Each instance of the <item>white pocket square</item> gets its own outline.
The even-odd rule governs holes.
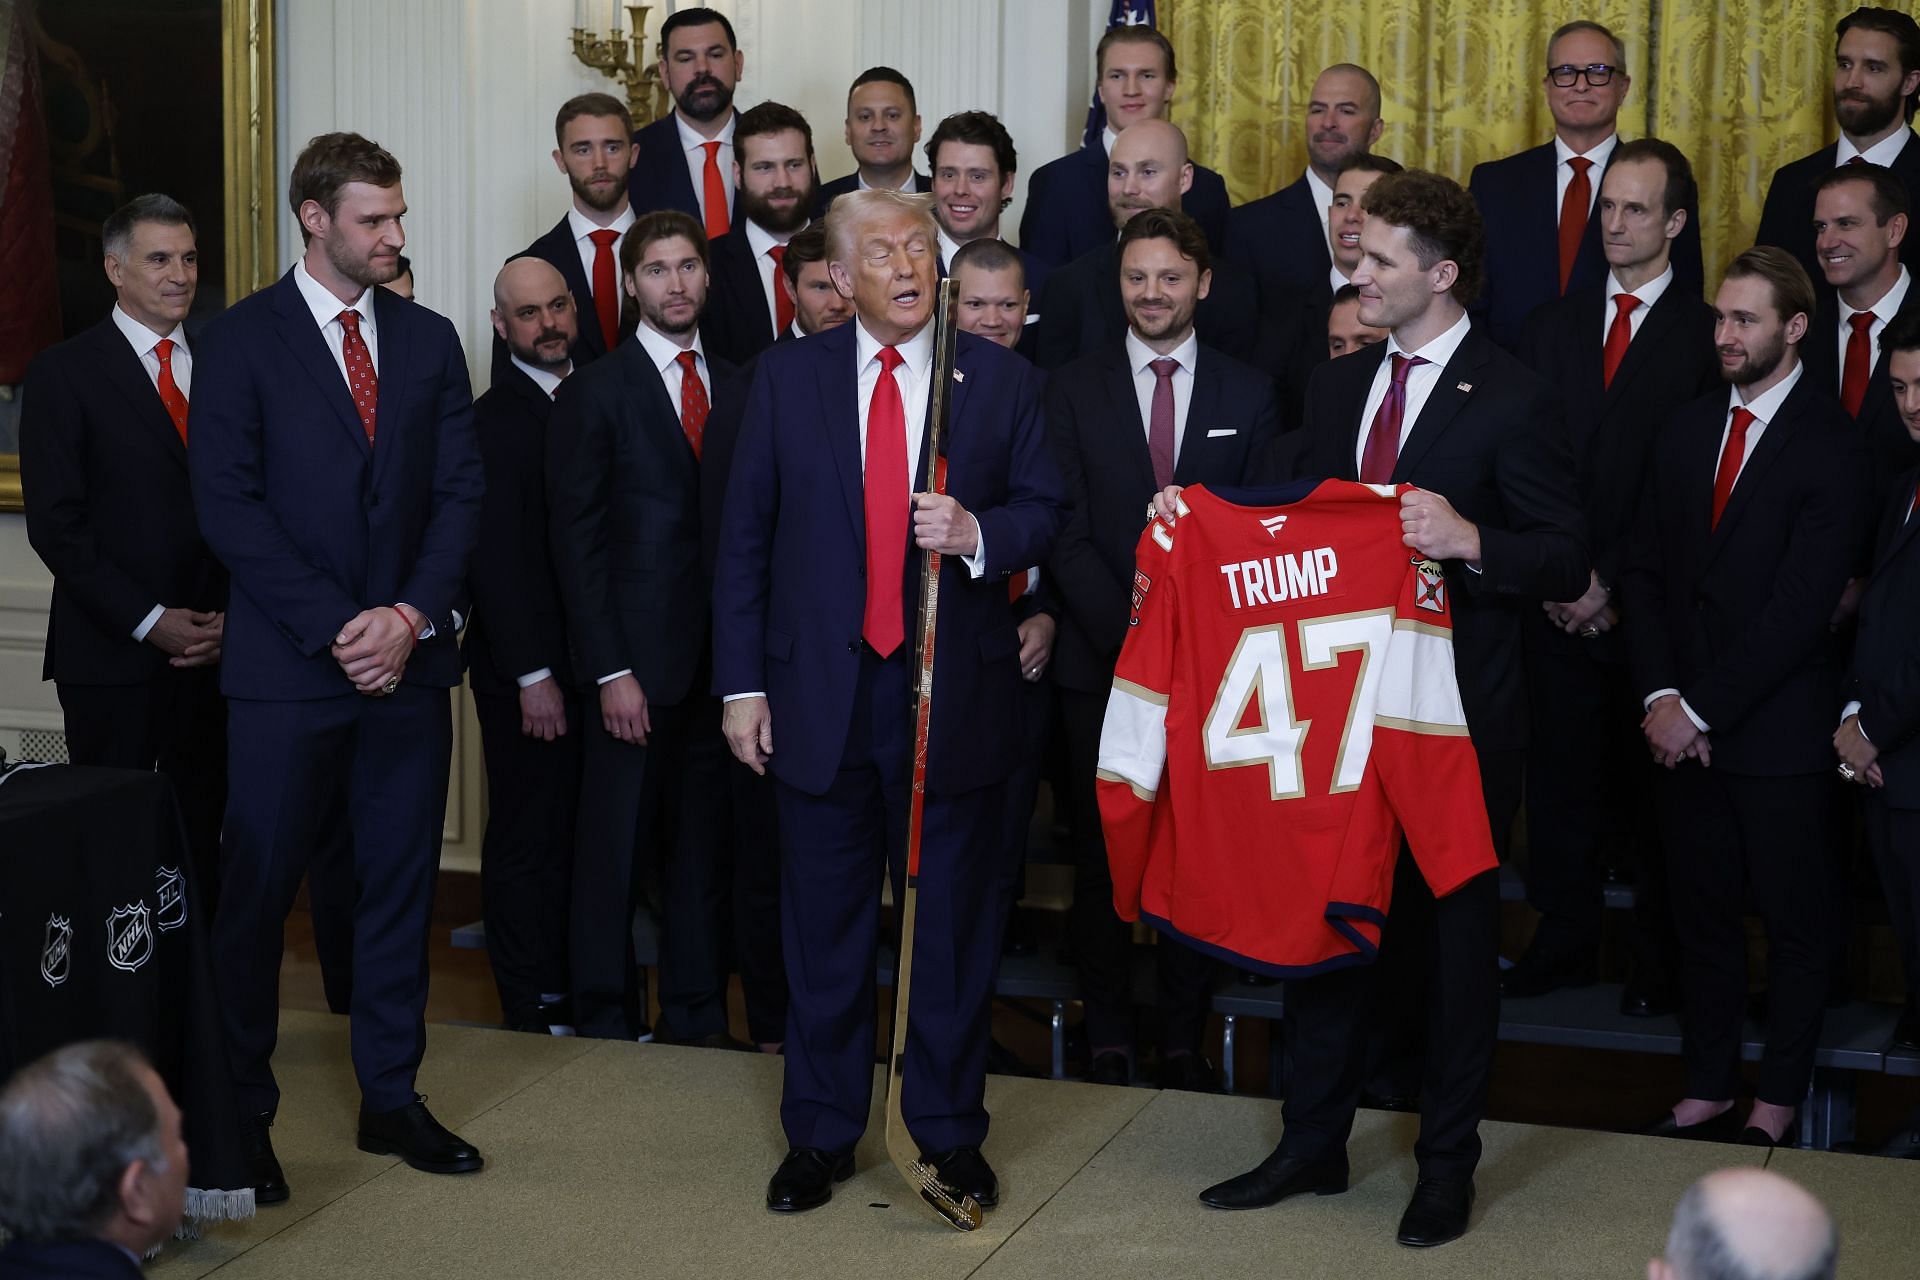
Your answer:
[[[1206,434],[1208,438],[1232,436],[1237,434],[1237,429],[1209,429]]]

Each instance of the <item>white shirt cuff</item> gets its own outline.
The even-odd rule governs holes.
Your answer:
[[[1851,700],[1844,706],[1840,720],[1842,726],[1850,718],[1858,716],[1863,705],[1860,700]],[[1866,733],[1863,723],[1857,726],[1862,737],[1871,744],[1871,738]]]
[[[969,518],[973,521],[976,531],[976,552],[962,558],[962,562],[967,568],[972,579],[979,579],[984,575],[986,563],[986,550],[983,537],[978,520],[969,512]]]
[[[422,629],[416,633],[416,640],[430,640],[436,633],[432,620],[421,610],[407,602],[398,602],[404,604],[422,617]],[[456,621],[456,631],[458,626]]]
[[[766,698],[766,693],[757,691],[723,695],[723,704],[751,698]]]
[[[633,674],[631,668],[620,670],[610,674],[600,677],[596,680],[596,684],[603,686],[611,682],[624,676],[628,676]]]
[[[542,668],[533,672],[516,677],[516,682],[519,688],[524,689],[541,682],[552,678],[553,673],[550,668]]]
[[[1699,732],[1706,733],[1710,731],[1708,726],[1682,697],[1679,702],[1683,712]],[[1662,697],[1679,695],[1679,690],[1674,688],[1663,688],[1648,694],[1643,701],[1643,707],[1650,710],[1653,703]]]
[[[164,614],[166,608],[162,605],[156,604],[132,633],[135,642],[144,642],[152,629]]]

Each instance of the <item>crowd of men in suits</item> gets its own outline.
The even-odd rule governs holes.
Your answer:
[[[165,196],[141,197],[104,229],[115,312],[34,364],[21,442],[30,536],[57,579],[47,653],[76,762],[162,769],[177,781],[214,930],[231,1056],[264,1202],[288,1195],[269,1137],[280,927],[311,864],[332,918],[363,1101],[358,1141],[438,1173],[479,1168],[480,1153],[436,1123],[412,1088],[424,1043],[425,945],[450,744],[447,692],[470,670],[490,785],[483,865],[488,947],[509,1027],[785,1053],[788,1154],[768,1186],[770,1208],[814,1208],[847,1173],[869,1110],[882,878],[899,876],[910,775],[911,621],[922,550],[941,553],[943,581],[916,973],[905,1117],[945,1179],[992,1206],[983,1097],[991,994],[1042,775],[1052,773],[1077,872],[1068,933],[1084,991],[1087,1078],[1113,1084],[1146,1078],[1126,925],[1114,914],[1093,769],[1147,503],[1176,485],[1250,486],[1308,476],[1406,484],[1405,541],[1447,568],[1460,686],[1499,852],[1525,809],[1533,943],[1503,975],[1493,875],[1436,899],[1403,855],[1380,963],[1290,985],[1286,1135],[1267,1162],[1201,1194],[1221,1209],[1346,1188],[1345,1140],[1360,1100],[1421,1110],[1420,1180],[1398,1239],[1436,1245],[1467,1229],[1499,1000],[1595,981],[1603,877],[1627,850],[1640,888],[1626,1013],[1684,1012],[1687,1090],[1652,1130],[1774,1145],[1789,1134],[1852,919],[1841,872],[1858,799],[1908,975],[1920,974],[1920,689],[1912,620],[1920,556],[1910,545],[1920,437],[1920,299],[1908,300],[1920,31],[1906,14],[1863,7],[1838,24],[1832,89],[1841,137],[1773,175],[1757,247],[1706,273],[1690,164],[1667,142],[1618,137],[1628,53],[1604,26],[1570,22],[1542,50],[1554,139],[1454,180],[1379,156],[1381,87],[1350,63],[1320,74],[1308,110],[1309,165],[1295,183],[1237,208],[1166,117],[1178,82],[1173,47],[1151,27],[1115,27],[1096,50],[1105,134],[1031,174],[1017,249],[1001,235],[1018,168],[1014,140],[991,113],[949,115],[925,141],[908,77],[878,66],[854,80],[844,126],[857,171],[822,185],[809,120],[778,102],[735,109],[742,54],[722,14],[680,8],[659,37],[671,113],[637,131],[619,100],[588,93],[559,108],[553,157],[571,192],[566,214],[494,277],[491,388],[474,402],[451,324],[394,294],[405,207],[397,161],[356,134],[313,139],[290,183],[305,252],[288,276],[191,334],[193,218]],[[1217,961],[1164,938],[1156,953],[1154,1079],[1165,1088],[1217,1089],[1201,1043]],[[939,494],[924,449],[935,281],[950,274],[960,303],[950,456]],[[1767,929],[1767,1044],[1752,1108],[1736,1110],[1748,892]],[[635,960],[634,913],[651,893],[660,923],[657,1021]],[[749,1044],[729,1029],[731,973],[741,974]]]

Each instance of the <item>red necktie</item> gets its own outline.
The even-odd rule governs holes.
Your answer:
[[[794,304],[781,280],[786,245],[773,245],[766,252],[774,264],[773,292],[775,301],[775,337],[787,333],[794,320]]]
[[[725,188],[717,158],[721,143],[717,140],[701,144],[706,153],[703,175],[703,208],[706,234],[711,241],[729,233],[730,225]]]
[[[611,350],[617,345],[619,322],[619,290],[616,280],[613,246],[620,234],[612,229],[599,229],[588,234],[595,248],[591,280],[591,291],[606,350]]]
[[[1010,602],[1017,604],[1027,593],[1031,584],[1031,578],[1034,570],[1030,569],[1009,577],[1008,583],[1008,593]]]
[[[1564,293],[1583,239],[1589,213],[1591,189],[1587,174],[1592,162],[1584,157],[1571,157],[1567,163],[1574,170],[1562,201],[1558,226],[1559,276],[1560,292]]]
[[[154,347],[159,367],[157,386],[160,398],[179,435],[183,445],[187,442],[188,400],[178,387],[173,374],[170,361],[174,344],[171,339],[161,338]]]
[[[904,362],[897,349],[889,345],[879,351],[881,370],[870,399],[865,459],[864,510],[866,533],[866,592],[862,634],[867,643],[883,658],[890,656],[904,640],[903,581],[907,543],[910,476],[907,472],[905,419],[902,398],[893,371]]]
[[[1712,515],[1712,526],[1716,527],[1731,494],[1745,455],[1747,431],[1756,418],[1752,413],[1743,407],[1733,410],[1730,428],[1718,465],[1714,485]]]
[[[1847,161],[1848,164],[1861,164],[1866,162],[1864,155],[1856,154]]]
[[[1872,369],[1870,330],[1876,318],[1872,311],[1856,312],[1848,319],[1852,330],[1847,339],[1840,396],[1843,405],[1850,416],[1858,417]]]
[[[697,459],[701,458],[704,428],[709,412],[710,404],[706,388],[697,371],[697,354],[691,350],[680,352],[676,358],[682,367],[680,403],[680,418],[683,431]]]
[[[1630,317],[1632,311],[1640,305],[1640,300],[1632,294],[1623,293],[1614,295],[1614,301],[1617,309],[1606,338],[1603,354],[1603,386],[1609,387],[1629,345],[1632,337]]]
[[[1429,363],[1426,359],[1394,353],[1391,357],[1391,380],[1371,425],[1362,456],[1359,478],[1363,483],[1390,484],[1399,449],[1405,409],[1407,377],[1412,367]]]
[[[370,445],[375,437],[378,384],[370,353],[359,331],[360,317],[356,311],[349,309],[341,312],[338,318],[343,328],[343,352],[350,392]]]
[[[1172,484],[1175,464],[1175,405],[1171,378],[1179,363],[1169,357],[1152,361],[1149,366],[1156,377],[1151,399],[1148,443],[1156,490]]]

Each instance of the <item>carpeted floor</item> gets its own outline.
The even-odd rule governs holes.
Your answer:
[[[762,1208],[765,1181],[783,1151],[776,1115],[781,1063],[759,1055],[560,1039],[435,1024],[420,1082],[438,1117],[482,1148],[489,1166],[469,1178],[432,1177],[357,1150],[345,1018],[289,1011],[275,1062],[285,1096],[274,1138],[294,1193],[291,1201],[190,1243],[171,1243],[149,1273],[164,1280],[353,1277],[819,1277],[831,1280],[979,1277],[983,1280],[1122,1280],[1135,1276],[1383,1277],[1636,1276],[1661,1245],[1672,1204],[1689,1181],[1714,1167],[1766,1158],[1750,1150],[1489,1121],[1474,1229],[1463,1241],[1424,1253],[1398,1248],[1391,1234],[1412,1183],[1413,1117],[1363,1112],[1351,1146],[1355,1183],[1350,1193],[1241,1215],[1207,1211],[1192,1198],[1202,1185],[1250,1166],[1269,1150],[1279,1130],[1278,1104],[1266,1099],[1214,1097],[992,1076],[988,1090],[995,1128],[986,1151],[1002,1177],[1002,1203],[977,1234],[955,1234],[909,1203],[882,1150],[879,1083],[859,1171],[824,1209],[792,1218]],[[1772,1161],[1820,1195],[1841,1218],[1845,1276],[1909,1275],[1920,1166],[1870,1158],[1783,1151]]]

